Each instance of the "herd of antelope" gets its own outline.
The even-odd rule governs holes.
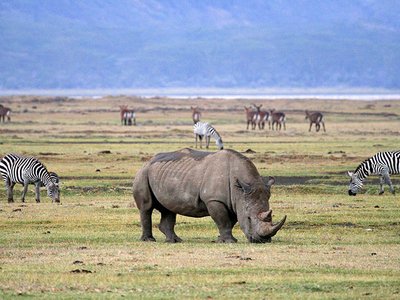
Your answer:
[[[260,105],[252,104],[254,108],[244,106],[245,111],[246,115],[247,129],[248,130],[251,124],[251,129],[255,130],[257,126],[260,130],[264,129],[266,121],[267,122],[270,130],[274,130],[274,124],[275,126],[275,130],[281,130],[283,124],[283,129],[286,130],[286,116],[284,112],[278,111],[274,109],[267,111],[261,111],[262,104]],[[312,112],[305,110],[306,115],[305,119],[308,119],[310,123],[309,131],[311,131],[312,125],[315,124],[316,132],[320,131],[321,123],[323,128],[324,132],[326,131],[322,113],[317,111]]]
[[[281,130],[282,126],[285,131],[286,129],[286,117],[285,113],[274,109],[267,111],[261,110],[262,105],[251,104],[254,106],[252,107],[244,107],[246,115],[247,129],[248,131],[250,124],[253,131],[258,127],[262,131],[265,127],[266,122],[270,130]],[[317,111],[309,112],[311,111],[305,110],[306,118],[310,123],[309,130],[310,132],[314,123],[317,132],[319,131],[322,125],[324,132],[326,131],[322,113]],[[127,105],[120,106],[120,113],[121,125],[136,125],[136,115],[135,110],[129,109]],[[11,120],[11,109],[0,104],[0,119],[3,123],[7,120],[9,123]],[[192,113],[192,119],[194,124],[200,121],[201,113],[199,107],[191,107]]]

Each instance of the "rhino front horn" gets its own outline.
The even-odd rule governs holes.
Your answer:
[[[286,217],[288,216],[285,215],[280,222],[274,225],[272,225],[270,238],[271,237],[274,236],[281,228],[284,224],[286,220]]]

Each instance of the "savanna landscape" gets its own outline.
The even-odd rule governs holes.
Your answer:
[[[14,203],[8,203],[3,182],[0,189],[0,299],[12,299],[16,297],[71,298],[209,299],[342,299],[346,298],[395,299],[400,298],[400,198],[387,192],[380,196],[378,178],[371,176],[366,180],[363,192],[352,198],[347,193],[349,180],[345,171],[353,171],[365,159],[380,151],[399,150],[400,100],[379,101],[329,100],[206,99],[202,98],[179,99],[160,97],[107,96],[98,99],[55,97],[13,96],[0,98],[0,103],[12,109],[11,122],[0,123],[0,157],[10,152],[38,157],[50,171],[55,171],[61,178],[61,204],[53,204],[42,187],[42,203],[35,203],[33,184],[29,189],[25,203],[20,202],[21,184],[14,189]],[[219,232],[210,217],[198,219],[178,216],[175,229],[183,243],[165,243],[163,234],[156,228],[160,217],[157,212],[153,214],[155,242],[140,242],[141,229],[138,210],[132,196],[132,182],[138,170],[156,153],[194,147],[193,124],[190,106],[198,106],[202,113],[201,120],[212,123],[223,138],[225,148],[236,150],[251,159],[262,176],[274,176],[276,181],[271,190],[270,206],[276,221],[287,215],[286,223],[269,244],[250,244],[238,226],[234,228],[234,235],[239,241],[235,244],[214,243]],[[255,103],[265,109],[274,109],[286,112],[286,130],[247,130],[244,107]],[[322,111],[327,132],[308,131],[309,124],[305,117],[305,109]],[[136,126],[121,126],[119,108],[122,104],[136,110]],[[399,175],[391,178],[399,194]],[[213,139],[208,151],[218,151]]]

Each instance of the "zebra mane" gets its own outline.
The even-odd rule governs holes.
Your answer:
[[[367,168],[364,168],[370,172],[372,172],[372,171],[368,165],[369,161],[370,163],[370,158],[369,158],[365,160],[356,168],[356,169],[354,173],[356,173],[360,171],[360,170],[363,171],[362,168],[363,170],[364,166]]]

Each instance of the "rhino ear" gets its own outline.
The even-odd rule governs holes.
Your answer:
[[[265,177],[262,177],[262,179],[266,189],[269,190],[271,187],[275,182],[275,178],[272,176],[267,177],[269,178]]]
[[[238,179],[236,179],[236,186],[241,189],[242,189],[244,193],[248,194],[250,193],[252,189],[251,190],[251,185],[248,184],[243,182]]]

